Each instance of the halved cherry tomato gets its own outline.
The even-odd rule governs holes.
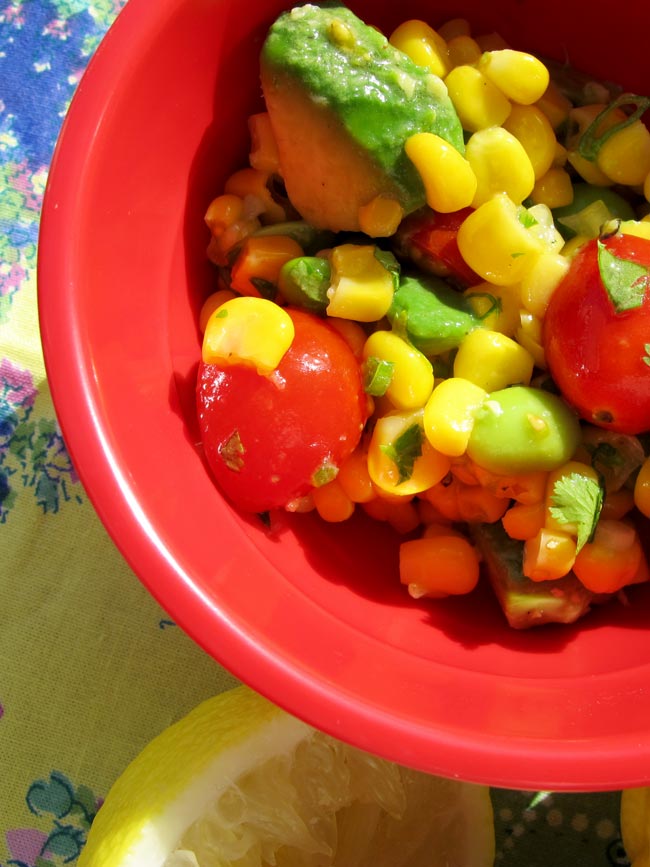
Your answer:
[[[342,336],[324,321],[308,313],[287,308],[295,326],[295,338],[272,375],[263,375],[245,364],[220,365],[202,363],[199,369],[197,395],[199,421],[205,455],[216,480],[228,497],[242,509],[259,513],[286,506],[304,496],[313,488],[330,480],[358,444],[367,416],[367,398],[364,392],[360,364]]]
[[[563,395],[585,420],[604,428],[627,434],[636,434],[650,430],[650,264],[650,240],[619,233],[613,236],[588,242],[576,255],[567,274],[553,294],[544,319],[544,346],[550,373]]]
[[[458,231],[467,216],[473,211],[470,207],[451,213],[444,214],[435,212],[427,207],[404,219],[396,235],[396,252],[403,257],[411,259],[415,265],[429,273],[450,279],[461,286],[466,287],[480,283],[481,279],[466,263],[459,251],[457,241]]]

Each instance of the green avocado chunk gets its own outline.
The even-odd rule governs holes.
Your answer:
[[[510,626],[516,629],[525,629],[550,623],[573,623],[588,612],[593,604],[605,601],[610,596],[604,595],[596,596],[583,585],[573,573],[553,581],[535,582],[523,575],[523,543],[509,538],[499,521],[493,524],[472,524],[469,530],[482,556],[488,578],[498,601]]]
[[[413,133],[434,132],[464,153],[462,128],[443,81],[390,45],[386,37],[362,21],[340,2],[327,2],[319,5],[305,4],[280,15],[270,29],[262,49],[260,61],[262,89],[279,152],[281,169],[289,198],[302,217],[315,226],[335,230],[360,230],[358,210],[379,195],[396,200],[407,214],[425,204],[425,192],[419,174],[406,155],[403,144]]]
[[[402,276],[387,316],[394,330],[404,332],[407,339],[428,358],[458,347],[468,333],[481,325],[481,320],[465,297],[450,287],[441,279],[431,276],[422,277]]]

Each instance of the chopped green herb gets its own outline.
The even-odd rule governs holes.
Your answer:
[[[399,484],[411,478],[415,462],[422,454],[423,432],[421,425],[416,422],[401,433],[393,443],[380,446],[383,452],[397,466],[399,473]]]
[[[486,310],[478,315],[479,320],[483,321],[491,315],[494,314],[500,314],[503,309],[503,304],[501,299],[491,293],[483,292],[474,292],[466,294],[466,297],[471,300],[482,298],[486,300],[489,305]]]
[[[226,318],[228,315],[228,309],[218,308],[214,315],[216,319],[217,318]]]
[[[379,397],[385,394],[392,380],[394,372],[394,362],[389,361],[373,356],[369,356],[364,363],[362,369],[364,388],[365,392],[374,397]]]
[[[609,138],[637,121],[650,106],[649,98],[630,93],[623,93],[602,110],[585,130],[580,139],[577,152],[584,158],[590,161],[595,162],[602,147]],[[627,115],[625,119],[599,132],[603,125],[603,121],[618,108],[631,105],[636,107],[634,111]]]
[[[647,365],[650,366],[650,344],[646,343],[644,346],[644,350],[646,354],[642,358],[643,362]]]
[[[580,551],[584,544],[592,540],[601,511],[604,497],[604,486],[602,482],[577,472],[573,472],[560,478],[555,482],[551,496],[550,514],[554,519],[563,524],[575,524],[577,529],[577,551]]]
[[[526,228],[531,228],[538,224],[538,221],[529,211],[524,208],[520,208],[518,212],[518,218],[520,223]]]
[[[650,283],[650,269],[634,261],[621,258],[613,254],[603,242],[598,240],[598,262],[601,279],[608,294],[617,312],[637,308],[642,305],[646,291]]]
[[[244,465],[244,459],[245,449],[242,443],[239,432],[235,430],[230,437],[219,449],[219,454],[228,468],[236,472],[240,472]]]
[[[317,488],[325,485],[331,481],[337,476],[339,469],[336,465],[326,461],[315,471],[312,477],[312,485]]]
[[[522,251],[523,252],[514,252],[510,255],[513,259],[518,258],[526,254]]]

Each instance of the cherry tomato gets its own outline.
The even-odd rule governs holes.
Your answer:
[[[367,398],[364,392],[360,365],[348,344],[330,325],[310,313],[288,309],[295,328],[295,337],[276,370],[267,376],[244,364],[219,365],[202,363],[199,368],[197,395],[199,421],[205,455],[216,480],[227,496],[242,509],[259,513],[285,506],[304,496],[314,487],[329,480],[358,444],[367,416]]]
[[[567,274],[553,294],[544,319],[544,347],[550,373],[565,398],[585,420],[604,428],[627,434],[636,434],[650,430],[650,294],[648,290],[650,267],[650,240],[619,233],[610,237],[588,242],[576,255]]]
[[[467,216],[473,211],[469,207],[453,213],[441,214],[426,208],[408,217],[402,222],[396,237],[398,252],[410,259],[419,267],[428,272],[448,278],[462,286],[477,285],[482,279],[468,266],[459,251],[457,241],[458,231]]]

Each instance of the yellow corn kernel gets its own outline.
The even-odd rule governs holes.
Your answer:
[[[272,129],[268,112],[262,112],[249,116],[248,125],[251,142],[251,148],[249,154],[249,163],[252,168],[268,174],[280,174],[279,156],[275,137]]]
[[[328,316],[367,322],[378,321],[386,314],[392,302],[394,291],[393,277],[377,258],[375,254],[376,248],[372,245],[343,244],[334,248],[329,256],[332,270],[332,286],[328,291],[329,303],[326,309]]]
[[[208,321],[215,310],[227,301],[237,296],[230,290],[224,288],[216,291],[206,298],[201,308],[199,316],[199,329],[203,334],[206,329]]]
[[[286,209],[274,200],[268,187],[269,173],[253,168],[245,168],[236,172],[227,179],[224,188],[225,194],[234,194],[244,199],[245,206],[256,209],[255,216],[259,216],[263,223],[276,223],[285,221],[287,217]]]
[[[473,428],[475,413],[487,397],[486,391],[468,380],[455,376],[441,382],[434,389],[425,406],[423,420],[425,434],[430,444],[438,451],[451,457],[457,457],[464,454]]]
[[[460,65],[453,68],[444,81],[449,94],[464,129],[473,132],[502,124],[508,116],[512,107],[510,102],[497,87],[493,84],[474,66]]]
[[[516,384],[529,384],[533,373],[534,359],[528,351],[511,338],[494,331],[478,328],[468,334],[460,344],[454,362],[453,371],[454,377],[460,377],[475,384],[488,393]]]
[[[493,31],[476,36],[476,40],[483,52],[507,49],[509,46],[505,39],[497,32]]]
[[[415,19],[404,21],[391,35],[389,41],[394,47],[408,55],[417,65],[427,68],[435,75],[444,78],[449,70],[449,59],[447,45],[444,39],[431,27],[423,21]]]
[[[501,50],[485,51],[479,64],[481,70],[511,101],[524,105],[530,105],[541,99],[547,89],[550,80],[547,68],[538,58],[524,52],[506,48]]]
[[[643,194],[646,200],[646,201],[650,202],[650,171],[644,180],[643,187]]]
[[[555,83],[551,79],[544,93],[536,102],[537,107],[545,114],[554,130],[557,130],[567,119],[572,108],[572,104],[568,98],[563,94]]]
[[[596,593],[615,593],[626,585],[641,580],[647,580],[647,563],[638,535],[633,525],[625,521],[601,520],[597,524],[593,541],[587,542],[577,555],[574,566],[574,571],[579,580],[589,589]]]
[[[545,251],[552,252],[560,252],[564,244],[564,239],[557,229],[554,222],[553,215],[548,206],[541,204],[536,204],[530,206],[522,216],[522,218],[527,225],[532,235],[536,236],[543,245]]]
[[[438,483],[432,486],[420,494],[420,498],[431,506],[437,519],[454,522],[459,522],[462,520],[458,503],[458,491],[461,484],[456,478],[452,477],[445,477]]]
[[[423,432],[423,409],[413,412],[394,412],[380,418],[376,422],[369,445],[368,454],[368,468],[372,481],[380,491],[401,496],[410,496],[425,491],[437,483],[449,473],[450,463],[449,458],[436,451],[428,442]]]
[[[499,497],[489,490],[477,485],[461,485],[458,490],[457,499],[461,520],[469,524],[475,523],[488,524],[494,523],[502,519],[509,505],[508,500],[503,497]]]
[[[448,536],[452,536],[458,538],[466,538],[458,529],[453,527],[448,523],[444,523],[437,518],[428,522],[420,521],[426,524],[422,532],[422,538],[435,538]],[[419,509],[421,504],[426,508],[420,510],[421,514],[429,514],[427,509],[430,504],[425,501],[419,500],[418,505]]]
[[[569,163],[586,182],[599,186],[610,186],[614,183],[596,163],[583,157],[578,150],[581,138],[584,133],[591,124],[595,122],[600,113],[606,108],[606,104],[598,103],[573,108],[569,114],[569,122],[576,129],[567,144],[568,153],[567,158]],[[594,135],[599,137],[606,131],[616,124],[626,120],[626,114],[618,108],[607,114],[594,130]]]
[[[359,323],[346,319],[340,319],[332,317],[328,322],[336,331],[338,331],[351,348],[356,358],[362,361],[363,355],[363,350],[367,339],[367,335],[363,328]]]
[[[650,132],[641,120],[637,121],[615,133],[601,145],[597,158],[597,165],[610,179],[619,184],[634,186],[643,184],[650,170]]]
[[[222,366],[233,364],[247,364],[253,366],[261,374],[268,374],[275,370],[292,342],[295,334],[293,323],[288,313],[282,308],[268,300],[249,296],[231,298],[220,306],[209,319],[203,339],[202,358],[205,363],[216,363]]]
[[[280,272],[284,264],[292,259],[303,255],[303,250],[294,239],[286,235],[261,235],[247,237],[238,253],[231,270],[231,288],[240,294],[260,297],[267,294],[263,287],[272,293],[277,286]]]
[[[635,482],[634,491],[634,500],[636,508],[645,516],[650,518],[650,458],[646,458],[640,469]]]
[[[589,237],[577,235],[566,242],[561,251],[561,255],[567,259],[570,262],[580,248],[590,240]]]
[[[357,448],[341,465],[336,479],[346,496],[354,503],[365,503],[375,499],[376,493],[368,471],[367,454],[363,448]]]
[[[421,525],[421,521],[419,511],[416,505],[413,501],[402,497],[400,502],[388,502],[386,510],[386,520],[393,528],[397,532],[402,535],[411,533]]]
[[[565,167],[568,161],[568,152],[566,147],[561,143],[556,141],[555,152],[553,163],[553,167]]]
[[[463,65],[471,66],[478,63],[482,54],[482,50],[476,41],[468,34],[460,34],[447,40],[450,63],[452,68]]]
[[[439,213],[449,213],[465,208],[473,202],[477,187],[477,179],[468,161],[449,143],[437,135],[429,132],[422,132],[410,136],[405,143],[405,152],[417,170],[425,188],[427,205]]]
[[[325,521],[334,523],[344,521],[351,517],[354,512],[355,504],[345,493],[337,478],[320,487],[316,487],[311,493],[315,507],[320,517]]]
[[[545,204],[551,209],[567,206],[573,202],[574,194],[574,188],[569,174],[563,167],[553,166],[544,175],[538,178],[532,191],[531,198],[535,204]]]
[[[213,234],[219,234],[244,216],[244,206],[243,199],[239,196],[231,194],[222,194],[211,201],[204,218],[206,224]]]
[[[466,18],[457,17],[446,21],[437,28],[438,35],[448,43],[453,39],[462,36],[470,36],[471,32],[471,27],[469,22]]]
[[[472,468],[479,485],[489,489],[498,496],[509,500],[513,500],[523,504],[530,504],[543,501],[546,493],[547,471],[535,471],[510,475],[495,474],[474,464]]]
[[[560,530],[574,536],[577,532],[577,525],[573,523],[563,523],[554,518],[550,509],[555,505],[553,501],[553,494],[556,483],[562,479],[574,474],[599,482],[599,476],[597,472],[591,465],[576,460],[572,460],[550,472],[547,479],[545,498],[545,526],[550,530]]]
[[[371,237],[389,237],[395,233],[404,215],[403,208],[397,200],[380,195],[379,194],[367,204],[358,209],[359,224],[361,231]]]
[[[543,502],[530,503],[532,504],[517,503],[509,508],[502,517],[502,523],[507,535],[511,538],[523,541],[534,538],[544,528],[545,512]]]
[[[422,408],[431,394],[434,384],[433,368],[430,361],[417,349],[392,331],[377,330],[368,337],[364,346],[363,355],[364,360],[373,357],[392,363],[393,367],[392,376],[386,395],[395,408],[402,410]]]
[[[576,151],[576,150],[568,149],[567,160],[584,181],[596,186],[612,186],[614,182],[599,168],[597,164],[588,160]]]
[[[520,297],[523,307],[529,312],[542,320],[548,306],[551,296],[570,268],[570,261],[561,253],[545,251],[537,260],[523,277],[520,286]]]
[[[536,180],[542,177],[550,168],[554,160],[557,142],[552,126],[544,113],[537,107],[533,105],[522,105],[514,104],[508,117],[503,124],[504,128],[517,138],[528,155],[532,164]]]
[[[515,287],[499,286],[487,282],[483,282],[465,290],[463,294],[470,303],[475,313],[482,318],[482,326],[493,331],[497,331],[508,336],[513,336],[520,324],[520,297]]]
[[[495,194],[504,193],[517,205],[530,195],[535,183],[535,175],[531,161],[522,144],[510,133],[502,127],[493,127],[474,132],[466,146],[466,158],[476,177],[477,189],[471,206],[477,208],[490,200]]]
[[[504,286],[518,283],[544,249],[542,243],[523,224],[520,218],[521,209],[505,194],[498,194],[474,210],[463,222],[458,232],[457,241],[460,252],[467,264],[486,281]]]
[[[401,583],[408,586],[409,594],[414,598],[428,597],[440,598],[452,595],[461,595],[471,592],[478,584],[480,568],[480,559],[476,550],[467,539],[452,534],[409,540],[401,544],[399,554],[399,570]]]
[[[576,559],[576,541],[565,532],[543,528],[533,537],[526,540],[524,544],[523,574],[534,581],[540,581],[555,580],[563,577],[571,571]]]
[[[650,239],[650,224],[645,220],[628,220],[620,222],[619,230],[622,234],[633,235],[641,238]]]
[[[546,370],[546,360],[543,346],[542,333],[542,326],[541,319],[528,311],[522,310],[520,313],[520,325],[515,334],[515,340],[533,356],[536,366],[543,370]]]

